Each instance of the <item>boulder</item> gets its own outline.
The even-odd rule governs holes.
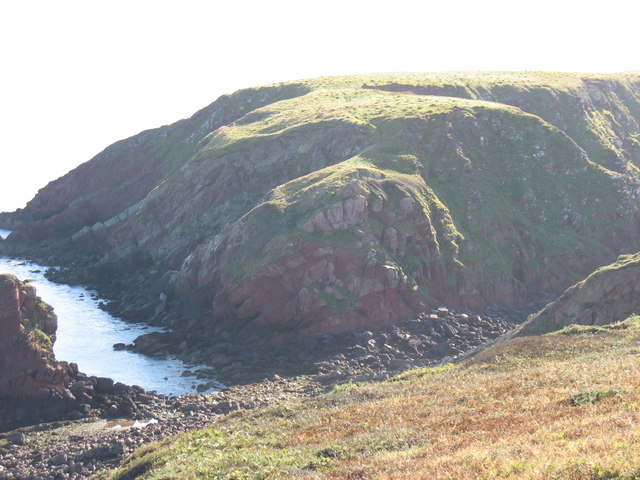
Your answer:
[[[165,333],[161,332],[153,332],[148,334],[144,334],[138,337],[134,341],[134,350],[139,353],[149,354],[149,355],[166,353],[170,344]]]
[[[113,391],[114,387],[114,380],[110,378],[100,377],[98,377],[97,380],[96,386],[96,390],[101,393],[110,393]]]

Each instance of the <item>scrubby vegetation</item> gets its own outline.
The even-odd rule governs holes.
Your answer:
[[[22,321],[20,327],[21,331],[28,339],[31,343],[39,346],[42,352],[48,356],[50,360],[53,360],[53,354],[52,347],[55,340],[55,333],[49,333],[52,329],[51,325],[56,323],[55,315],[53,313],[53,308],[47,304],[41,301],[39,297],[30,297],[27,302],[33,306],[25,313],[25,317]]]
[[[348,384],[317,398],[282,404],[265,409],[235,413],[210,428],[145,448],[129,459],[122,468],[102,478],[188,479],[201,478],[232,479],[304,478],[309,479],[477,479],[481,478],[546,479],[631,479],[640,477],[640,434],[636,426],[640,418],[640,393],[636,376],[639,361],[640,317],[631,317],[615,328],[578,332],[575,328],[540,337],[525,337],[495,346],[457,366],[410,371],[387,382],[372,384]]]

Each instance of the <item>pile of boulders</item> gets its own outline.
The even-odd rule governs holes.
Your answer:
[[[235,410],[255,408],[320,391],[320,387],[308,378],[285,379],[275,376],[260,383],[221,391],[206,395],[190,394],[176,398],[158,397],[154,414],[137,422],[125,419],[65,421],[27,427],[0,435],[0,480],[40,480],[53,479],[67,480],[88,478],[93,474],[118,466],[124,458],[142,445],[195,429],[202,428],[215,421],[221,416]],[[140,395],[131,396],[141,413],[146,407],[139,404]],[[122,388],[114,384],[115,389]]]
[[[452,361],[485,344],[511,329],[516,325],[515,321],[500,317],[459,312],[451,308],[440,307],[419,315],[405,324],[380,332],[360,332],[351,335],[352,345],[345,345],[341,351],[318,363],[320,378],[330,382],[339,379],[350,381],[382,380],[411,368],[435,365]],[[311,338],[307,343],[308,352],[320,352],[324,349]],[[320,338],[321,343],[326,343],[329,339]]]
[[[184,372],[201,380],[202,390],[207,387],[206,378],[214,378],[228,385],[256,382],[275,374],[283,376],[317,375],[329,382],[355,380],[381,380],[412,367],[428,366],[457,359],[468,352],[491,341],[523,321],[529,313],[537,308],[537,304],[518,311],[496,309],[479,313],[463,309],[442,306],[423,312],[404,323],[384,330],[347,332],[336,334],[321,333],[304,338],[291,334],[275,332],[268,338],[262,337],[234,339],[225,339],[213,344],[187,338],[170,339],[169,335],[163,340],[161,334],[153,338],[158,344],[171,345],[171,350],[189,364],[208,364],[209,368]]]

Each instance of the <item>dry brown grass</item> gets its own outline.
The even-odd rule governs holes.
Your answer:
[[[640,375],[640,330],[637,317],[629,321],[630,328],[591,333],[520,338],[495,347],[455,368],[430,371],[421,370],[406,374],[396,381],[350,388],[296,405],[285,411],[251,413],[228,420],[222,428],[241,429],[248,448],[261,458],[267,455],[287,455],[288,461],[262,470],[253,468],[246,459],[235,476],[217,476],[212,478],[403,479],[605,479],[640,478]],[[194,446],[186,437],[165,452],[171,459],[148,478],[165,478],[161,472],[176,472],[176,458],[194,459],[185,454]],[[191,471],[189,476],[206,478]],[[235,445],[234,455],[243,447]],[[208,465],[210,474],[216,465]]]

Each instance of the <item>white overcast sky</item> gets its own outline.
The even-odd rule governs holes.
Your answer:
[[[499,0],[377,1],[341,0],[305,1],[87,0],[7,0],[0,3],[0,212],[23,206],[42,186],[90,158],[116,140],[187,117],[225,93],[255,85],[326,75],[399,71],[502,70],[530,70],[607,72],[640,70],[640,2],[636,0],[580,1],[569,0],[505,1]]]

